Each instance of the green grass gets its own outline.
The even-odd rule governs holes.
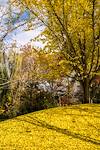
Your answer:
[[[54,108],[49,109],[31,113],[20,116],[13,119],[8,120],[0,122],[0,150],[100,150],[100,105],[84,105],[70,106]]]

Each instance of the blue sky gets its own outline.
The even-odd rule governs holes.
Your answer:
[[[13,24],[14,24],[24,21],[29,20],[30,16],[30,12],[27,10],[23,11],[20,15],[20,17],[19,15],[17,19],[17,16],[13,16],[15,17]]]
[[[9,34],[6,38],[5,42],[7,42],[9,44],[13,42],[14,41],[18,42],[17,43],[18,48],[19,47],[26,44],[30,42],[31,39],[33,39],[40,34],[43,29],[43,26],[41,29],[41,27],[37,29],[33,30],[26,31],[22,30],[26,27],[24,26],[22,27],[17,29],[13,32]],[[27,10],[23,11],[23,12],[17,20],[16,16],[14,19],[13,25],[16,26],[16,25],[29,19],[30,18],[30,14],[28,10]],[[7,1],[9,0],[0,0],[0,5],[2,5],[4,7],[8,6],[7,5]],[[36,42],[35,45],[36,46],[42,47],[42,44],[38,42]]]
[[[5,5],[6,5],[8,0],[0,0],[0,5],[4,6]]]

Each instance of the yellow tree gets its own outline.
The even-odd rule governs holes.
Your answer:
[[[99,1],[97,0],[75,0],[77,1],[71,0],[33,0],[23,0],[19,2],[25,7],[30,10],[30,11],[37,19],[41,25],[45,26],[45,31],[41,34],[44,35],[44,39],[47,43],[46,47],[44,47],[48,50],[55,51],[59,51],[63,54],[66,59],[67,64],[68,63],[75,73],[75,79],[79,81],[83,89],[84,95],[83,99],[83,103],[88,103],[89,101],[89,91],[91,83],[91,82],[95,76],[95,74],[99,74],[100,64],[100,51],[99,47],[100,41],[99,36],[100,38],[100,27],[99,18],[100,14],[99,7]]]

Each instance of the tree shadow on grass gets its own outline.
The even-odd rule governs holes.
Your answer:
[[[25,121],[26,122],[34,125],[37,126],[48,129],[52,130],[65,135],[67,136],[81,140],[85,142],[88,142],[92,144],[99,145],[100,145],[100,140],[97,140],[92,138],[88,136],[83,135],[78,133],[73,132],[67,129],[60,128],[56,126],[48,124],[47,122],[40,120],[39,119],[35,117],[36,118],[33,118],[29,116],[26,116],[28,117],[23,119],[19,118],[15,118],[20,121]]]

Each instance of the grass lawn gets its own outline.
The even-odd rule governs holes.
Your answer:
[[[53,108],[35,112],[23,115],[15,118],[0,122],[0,150],[100,150],[100,105],[92,104],[90,105],[81,105],[61,107]]]

